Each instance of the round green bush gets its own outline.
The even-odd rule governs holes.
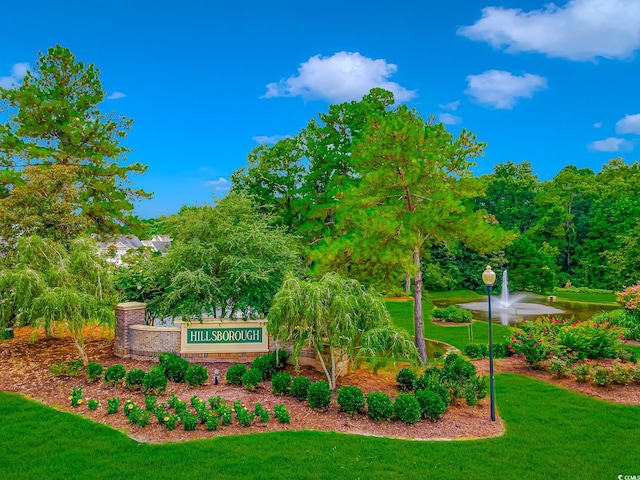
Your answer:
[[[482,344],[473,343],[465,345],[463,350],[465,355],[472,359],[481,359],[489,357],[489,349],[488,345]],[[495,345],[494,347],[494,354],[495,352]]]
[[[355,386],[344,386],[338,392],[337,401],[341,410],[346,413],[354,414],[363,412],[365,407],[365,402],[364,395],[361,389]]]
[[[238,386],[242,385],[242,377],[247,370],[246,365],[242,364],[236,364],[229,367],[225,375],[225,379],[228,384]]]
[[[209,377],[206,368],[200,365],[190,365],[187,370],[185,377],[185,381],[192,387],[203,386]]]
[[[129,390],[137,390],[141,388],[144,379],[147,373],[143,370],[133,367],[127,374],[125,378],[125,384]]]
[[[332,396],[332,392],[327,381],[320,380],[308,386],[307,399],[309,406],[315,409],[327,409],[330,403]]]
[[[86,365],[85,370],[86,378],[91,382],[99,380],[102,376],[104,369],[102,365],[98,363],[94,362],[90,362]]]
[[[298,376],[293,379],[291,387],[291,393],[297,400],[302,401],[307,399],[308,391],[312,381],[308,378],[303,376]]]
[[[455,353],[450,353],[445,359],[442,375],[443,378],[448,381],[459,382],[474,377],[477,371],[475,365],[463,359]]]
[[[408,424],[412,424],[418,421],[421,417],[422,413],[420,405],[416,397],[410,394],[400,394],[396,399],[394,403],[394,415],[403,422]]]
[[[433,310],[432,317],[439,320],[448,322],[461,323],[468,323],[472,321],[472,314],[470,310],[452,305],[444,308],[438,308]]]
[[[126,375],[126,370],[122,364],[116,364],[107,368],[103,377],[105,382],[109,385],[114,386],[122,382]]]
[[[159,356],[160,367],[161,365],[164,370],[167,378],[177,383],[183,383],[185,380],[186,372],[189,366],[189,361],[173,353],[164,353]]]
[[[437,394],[441,399],[445,405],[447,408],[451,402],[451,398],[450,393],[446,386],[441,382],[439,378],[430,377],[426,377],[424,380],[424,385],[423,389],[429,390]]]
[[[271,390],[273,394],[278,395],[287,395],[291,388],[291,375],[287,372],[280,372],[272,376],[271,382]]]
[[[414,389],[414,384],[417,377],[414,371],[408,368],[402,368],[398,373],[396,377],[396,381],[398,382],[399,388],[402,391],[410,391]]]
[[[383,420],[390,420],[393,414],[393,406],[390,397],[382,392],[372,392],[366,397],[369,416],[374,420],[378,421]]]
[[[242,386],[250,391],[254,391],[262,380],[262,372],[257,369],[251,368],[244,373],[241,378]]]
[[[439,395],[430,390],[418,390],[415,394],[416,399],[420,405],[422,416],[432,421],[438,420],[445,411],[447,407]]]
[[[269,380],[275,372],[275,368],[272,360],[269,355],[262,355],[254,359],[251,364],[251,369],[255,369],[260,371],[262,375],[262,380]]]
[[[150,366],[149,372],[146,374],[142,383],[142,391],[146,393],[156,394],[160,394],[166,391],[168,384],[168,380],[162,367],[158,365]]]

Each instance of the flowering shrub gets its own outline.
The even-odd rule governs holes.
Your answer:
[[[176,427],[179,421],[180,420],[178,416],[174,414],[168,414],[163,418],[163,422],[165,426],[168,430],[175,430]]]
[[[533,321],[523,321],[518,324],[518,330],[511,339],[507,347],[513,356],[524,359],[533,368],[539,368],[542,361],[559,354],[560,350],[555,340],[555,336],[563,324],[561,320],[551,318],[547,319],[543,318],[539,318]]]
[[[591,374],[591,367],[589,361],[583,361],[585,362],[574,364],[572,367],[572,373],[578,382],[584,383],[587,382]]]
[[[128,417],[130,416],[136,406],[132,399],[128,398],[130,399],[125,400],[123,407],[124,414]]]
[[[208,431],[213,431],[217,429],[219,425],[220,421],[220,417],[218,416],[217,412],[212,412],[208,417],[207,421],[206,422],[206,426]]]
[[[71,406],[76,407],[78,407],[81,403],[82,405],[83,399],[82,401],[83,390],[82,386],[76,386],[78,387],[73,387],[70,393],[68,398],[71,402]]]
[[[637,284],[626,288],[622,291],[616,293],[616,297],[618,302],[622,303],[627,310],[640,311],[640,280]]]
[[[241,426],[248,427],[252,425],[254,418],[254,413],[251,412],[238,401],[234,403],[234,409],[237,421]]]
[[[183,410],[185,411],[180,412],[179,416],[180,420],[183,425],[185,431],[191,431],[196,430],[198,423],[198,417],[192,412],[188,410]]]
[[[586,359],[584,358],[597,359],[612,358],[616,356],[616,346],[621,333],[619,329],[608,322],[602,322],[588,321],[584,322],[574,323],[559,330],[558,335],[558,343],[565,349],[567,353],[574,355],[578,359]]]
[[[592,321],[600,323],[608,322],[621,328],[622,340],[640,340],[640,310],[633,310],[618,309],[611,311],[605,311],[595,314],[591,319]]]
[[[157,406],[157,397],[153,395],[146,395],[145,398],[145,402],[146,410],[153,412],[156,410]]]
[[[612,367],[612,379],[613,383],[621,385],[626,385],[633,381],[636,370],[633,366],[620,361],[620,360],[615,359],[611,365]]]
[[[606,366],[602,365],[598,365],[600,366],[596,366],[593,372],[592,377],[595,383],[601,387],[605,387],[609,385],[613,382],[613,371]]]
[[[97,410],[97,409],[99,405],[99,401],[95,399],[89,399],[87,403],[87,406],[89,410],[93,410],[93,411]]]
[[[571,373],[572,369],[572,362],[565,357],[556,357],[551,359],[551,363],[547,370],[549,373],[557,378],[564,378],[568,377]]]

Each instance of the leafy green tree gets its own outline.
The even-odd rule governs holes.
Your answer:
[[[504,229],[517,231],[519,233],[523,233],[528,230],[535,220],[536,216],[536,206],[534,202],[539,186],[537,176],[533,174],[531,165],[528,161],[517,164],[511,162],[497,164],[492,174],[484,176],[482,180],[486,182],[486,189],[485,194],[477,199],[480,207],[485,209],[489,214],[494,215]]]
[[[79,190],[72,204],[91,232],[105,234],[121,232],[124,226],[131,226],[136,222],[132,214],[134,201],[151,196],[142,190],[129,187],[131,175],[144,173],[147,167],[137,163],[126,163],[126,154],[130,151],[120,143],[131,127],[132,120],[111,113],[103,114],[97,106],[106,98],[99,77],[100,71],[93,65],[77,61],[69,49],[56,45],[40,55],[33,68],[28,71],[19,87],[12,89],[0,88],[0,111],[6,119],[0,127],[0,182],[11,197],[11,190],[22,181],[31,181],[23,175],[25,167],[73,166],[77,168],[73,183]]]
[[[70,166],[54,165],[50,167],[26,167],[23,172],[23,181],[13,187],[9,196],[0,199],[0,229],[2,237],[9,240],[24,236],[38,235],[59,242],[71,243],[71,239],[78,236],[88,228],[88,221],[76,208],[80,193],[78,186],[76,182],[78,167]]]
[[[97,322],[113,327],[115,318],[114,311],[117,296],[113,287],[112,272],[114,268],[99,256],[97,244],[89,238],[79,238],[72,241],[68,251],[62,244],[35,236],[19,238],[14,255],[1,266],[0,273],[0,320],[3,325],[31,325],[44,327],[47,335],[51,334],[55,322],[61,322],[67,327],[84,363],[89,361],[84,349],[83,328],[86,324]]]
[[[293,358],[298,358],[303,347],[314,347],[331,388],[335,390],[337,378],[346,366],[345,360],[353,360],[361,356],[373,356],[382,352],[393,357],[417,358],[416,349],[407,333],[394,328],[383,300],[375,291],[366,288],[357,281],[343,278],[335,274],[326,274],[318,281],[305,281],[292,276],[287,278],[276,295],[269,313],[267,327],[276,339],[289,343],[293,346]]]
[[[545,245],[541,248],[536,245],[529,237],[524,235],[515,239],[513,243],[506,247],[506,255],[509,260],[509,288],[515,290],[530,291],[543,293],[553,291],[556,281],[556,270],[557,268],[554,255],[544,250],[549,248]]]
[[[273,297],[278,290],[287,271],[296,271],[299,260],[295,239],[283,229],[271,225],[267,216],[259,212],[249,198],[232,192],[216,204],[197,207],[183,207],[178,214],[167,219],[165,224],[173,242],[167,255],[158,259],[158,268],[155,281],[159,285],[166,285],[162,299],[158,302],[158,314],[165,316],[180,316],[186,319],[201,319],[203,314],[215,314],[228,319],[238,312],[242,312],[245,317],[265,316],[268,311]]]
[[[470,200],[480,195],[482,186],[472,180],[472,159],[482,154],[484,144],[478,142],[472,133],[465,130],[456,138],[446,130],[443,124],[423,120],[416,111],[402,105],[369,123],[361,140],[356,142],[352,155],[353,167],[361,181],[343,191],[337,209],[336,220],[341,236],[330,245],[331,252],[349,252],[351,263],[367,265],[386,265],[398,268],[413,275],[416,345],[423,363],[427,362],[422,313],[422,259],[433,244],[460,241],[481,252],[498,249],[513,238],[494,225],[484,211],[474,211]]]

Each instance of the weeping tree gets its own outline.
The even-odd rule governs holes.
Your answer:
[[[316,352],[331,389],[335,389],[337,379],[350,360],[365,356],[373,356],[383,353],[393,357],[401,357],[418,360],[418,352],[408,333],[394,328],[381,296],[354,280],[343,278],[334,273],[327,273],[318,281],[305,281],[291,276],[287,277],[275,297],[268,316],[267,328],[274,338],[293,345],[293,359],[298,358],[303,347],[312,347]]]
[[[19,239],[14,255],[3,264],[0,270],[0,321],[4,326],[15,325],[30,325],[44,328],[47,336],[52,334],[54,324],[60,322],[66,326],[84,363],[89,362],[84,348],[83,327],[93,322],[114,326],[114,308],[117,297],[113,286],[112,267],[98,255],[97,243],[88,238],[81,238],[71,241],[68,251],[62,244],[40,237],[32,236]]]

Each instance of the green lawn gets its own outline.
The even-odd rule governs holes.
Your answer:
[[[616,299],[615,293],[590,293],[568,292],[556,291],[552,294],[557,297],[557,300],[562,301],[589,303],[612,306],[619,305]]]
[[[465,345],[469,343],[483,343],[488,344],[488,326],[487,322],[474,322],[472,326],[473,334],[473,341],[469,340],[469,326],[444,326],[435,324],[430,321],[430,316],[433,309],[432,303],[428,300],[423,303],[423,310],[425,337],[443,342],[462,350]],[[386,304],[393,321],[396,326],[406,329],[413,336],[415,331],[413,320],[413,301],[388,301]],[[510,330],[508,327],[493,323],[493,338],[495,343],[501,343],[510,337]]]
[[[325,479],[393,479],[418,478],[441,479],[550,479],[614,479],[621,475],[637,475],[640,455],[637,427],[640,423],[640,408],[611,404],[552,386],[536,380],[512,374],[501,374],[496,377],[497,408],[506,425],[506,435],[493,439],[444,442],[421,442],[309,431],[245,435],[174,444],[153,445],[139,444],[118,432],[75,415],[56,411],[13,394],[0,393],[0,479],[174,479],[208,478],[231,479]]]

